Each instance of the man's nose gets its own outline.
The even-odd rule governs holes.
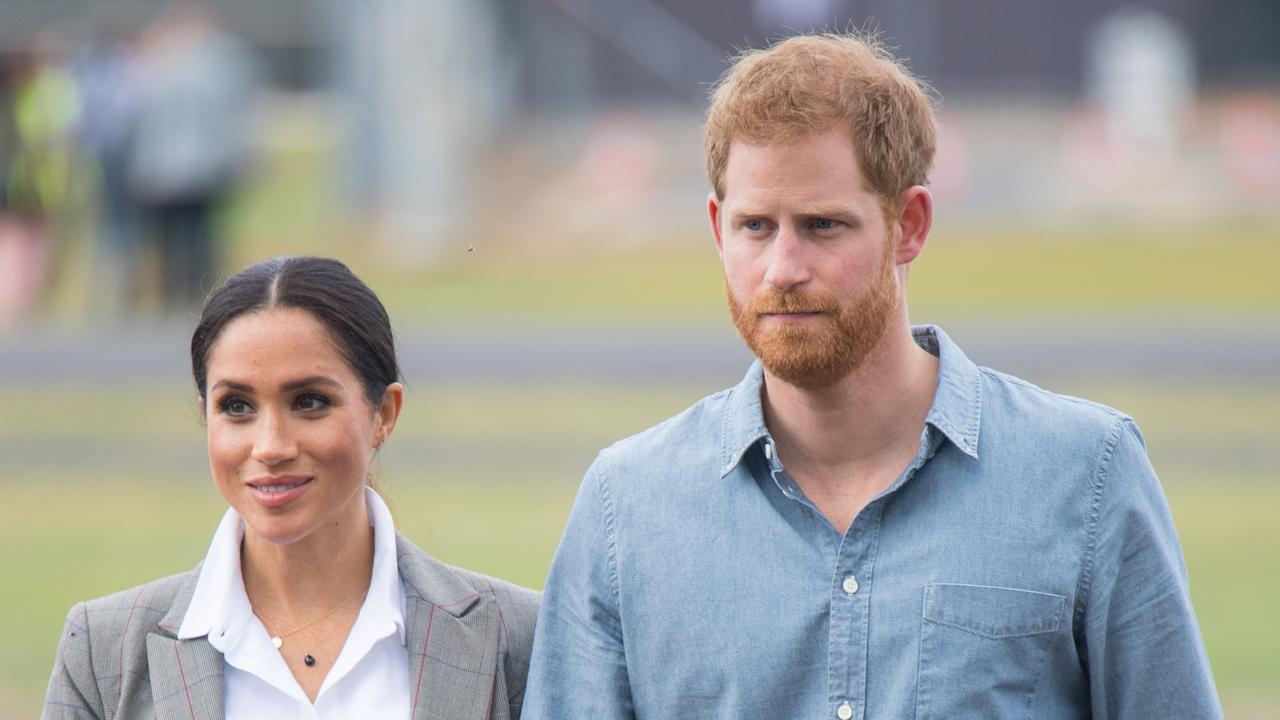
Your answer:
[[[812,280],[807,249],[801,240],[790,228],[780,228],[771,245],[771,250],[768,267],[764,279],[770,286],[780,291],[790,291]]]

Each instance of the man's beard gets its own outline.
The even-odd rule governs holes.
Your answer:
[[[812,391],[830,387],[863,364],[882,339],[898,301],[891,250],[887,247],[880,276],[858,301],[842,305],[837,298],[826,293],[763,291],[754,295],[745,308],[725,284],[733,322],[748,345],[771,374],[795,386]],[[803,324],[764,323],[760,315],[780,312],[821,312],[825,316]]]

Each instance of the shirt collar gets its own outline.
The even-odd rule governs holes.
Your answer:
[[[927,325],[912,327],[913,338],[917,344],[939,358],[938,380],[934,398],[925,422],[944,435],[953,445],[972,458],[978,458],[978,438],[981,416],[981,377],[978,368],[938,326]],[[753,363],[742,381],[728,392],[722,423],[721,476],[725,476],[740,463],[747,450],[769,434],[764,422],[761,395],[764,375],[761,363],[758,359]]]
[[[373,489],[366,487],[366,502],[374,532],[374,555],[369,594],[366,600],[366,607],[373,612],[373,617],[391,621],[395,627],[401,643],[405,643],[405,592],[398,568],[396,534],[393,517],[387,505]]]
[[[241,576],[240,547],[244,532],[244,519],[229,507],[218,527],[200,571],[192,599],[176,637],[186,639],[242,628],[252,614]],[[374,531],[374,554],[370,585],[362,613],[367,612],[375,619],[393,622],[401,643],[405,642],[405,597],[398,570],[394,521],[386,504],[376,492],[366,487],[366,505],[370,522]]]
[[[228,508],[219,524],[199,572],[192,598],[177,634],[178,639],[188,639],[208,635],[219,635],[230,619],[245,620],[242,616],[249,608],[240,571],[239,550],[244,532],[243,520],[234,509]]]
[[[925,422],[938,430],[960,450],[973,459],[978,459],[978,444],[981,419],[981,374],[978,367],[959,348],[939,326],[925,325],[912,328],[913,338],[918,345],[939,358],[938,380],[934,398]]]
[[[742,381],[729,391],[725,406],[722,424],[721,477],[725,476],[740,463],[747,450],[763,437],[769,436],[764,422],[761,395],[763,383],[763,370],[761,362],[757,359],[750,367]]]

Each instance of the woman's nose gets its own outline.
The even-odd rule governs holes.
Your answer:
[[[297,454],[297,443],[290,430],[290,423],[277,414],[268,412],[262,419],[259,426],[253,449],[253,458],[267,465],[277,465],[295,458]]]

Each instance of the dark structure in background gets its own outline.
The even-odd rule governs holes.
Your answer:
[[[1192,40],[1201,86],[1255,87],[1275,81],[1280,72],[1280,4],[1272,0],[1083,0],[1067,3],[1056,0],[985,0],[971,4],[937,0],[807,0],[805,17],[822,17],[821,27],[884,27],[887,39],[910,58],[914,69],[945,94],[1029,94],[1071,98],[1084,91],[1085,36],[1107,14],[1126,5],[1159,11],[1183,28]],[[637,101],[700,104],[706,89],[725,67],[724,53],[733,47],[758,46],[787,31],[771,24],[777,2],[742,0],[691,3],[665,0],[451,0],[461,5],[485,5],[500,43],[500,90],[511,93],[513,102],[531,110],[558,113],[568,105],[592,107]],[[333,38],[331,14],[364,13],[367,3],[321,3],[310,0],[223,0],[216,2],[236,30],[257,46],[266,63],[273,86],[290,89],[323,87],[331,76],[327,49]],[[156,0],[0,0],[0,52],[10,51],[35,31],[88,29],[95,23],[145,17],[167,3]]]
[[[961,198],[977,213],[1012,203],[1034,213],[1051,206],[1064,211],[1117,196],[1113,189],[1139,175],[1167,179],[1176,189],[1149,182],[1153,213],[1216,187],[1256,186],[1268,199],[1280,193],[1280,176],[1269,169],[1280,154],[1280,123],[1270,100],[1260,109],[1213,101],[1228,94],[1273,97],[1280,92],[1280,7],[1276,0],[986,0],[964,3],[929,0],[348,0],[205,0],[251,45],[270,89],[320,95],[341,140],[338,152],[343,202],[371,237],[388,239],[397,262],[425,262],[445,251],[465,220],[487,151],[508,140],[548,151],[544,169],[505,191],[521,198],[566,167],[619,204],[608,212],[680,206],[659,192],[687,197],[702,191],[696,160],[684,166],[684,176],[660,176],[664,150],[697,134],[691,129],[734,48],[762,47],[775,38],[810,29],[880,29],[886,43],[945,98],[944,112],[958,108],[999,111],[999,120],[946,126],[966,135],[946,138],[934,186],[941,199]],[[0,0],[0,59],[42,34],[53,33],[71,50],[108,27],[139,27],[176,0]],[[1108,66],[1098,62],[1136,48],[1123,31],[1107,52],[1089,51],[1100,27],[1127,7],[1143,10],[1174,37],[1174,53],[1137,52]],[[1221,117],[1222,137],[1199,143],[1200,167],[1173,168],[1166,160],[1187,148],[1177,144],[1199,90]],[[1006,118],[1011,103],[1033,111]],[[662,137],[668,118],[685,125]],[[1057,114],[1047,129],[1043,109]],[[697,187],[676,186],[688,176]]]

